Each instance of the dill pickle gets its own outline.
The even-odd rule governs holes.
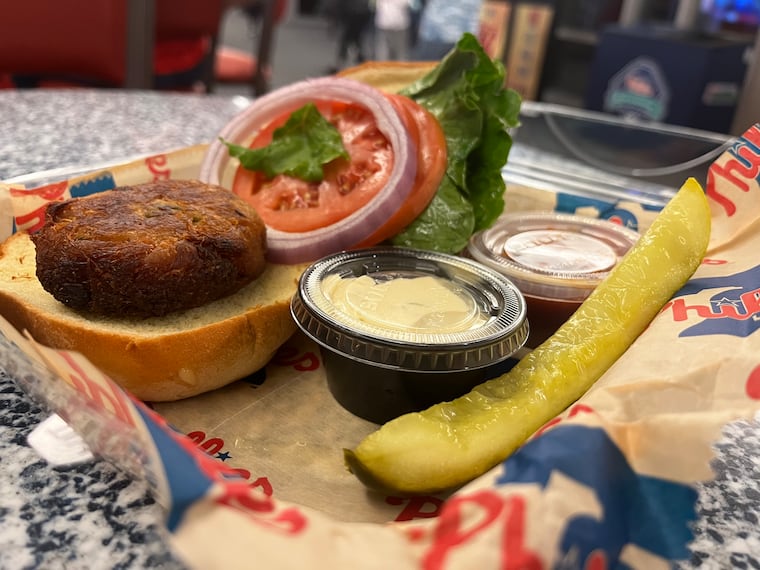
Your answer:
[[[457,487],[479,476],[509,456],[535,431],[583,395],[641,334],[667,301],[682,287],[700,264],[708,245],[711,220],[708,202],[702,189],[695,179],[689,179],[663,209],[649,228],[619,264],[557,332],[523,359],[510,371],[478,386],[460,398],[432,406],[424,411],[400,416],[370,434],[354,450],[344,449],[345,464],[366,486],[380,490],[404,493],[432,493]]]

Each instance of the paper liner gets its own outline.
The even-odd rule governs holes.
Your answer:
[[[175,548],[192,567],[205,568],[291,567],[370,568],[487,568],[609,567],[664,568],[688,556],[689,522],[695,518],[696,483],[711,479],[712,446],[727,421],[753,417],[760,407],[760,285],[757,255],[760,215],[760,125],[754,126],[714,163],[708,181],[714,228],[707,258],[684,288],[677,293],[634,344],[584,397],[551,421],[506,461],[448,497],[383,497],[368,492],[343,468],[340,449],[353,446],[375,427],[350,415],[333,402],[324,385],[318,348],[297,334],[261,373],[217,391],[184,401],[148,407],[123,393],[79,355],[48,349],[23,338],[4,322],[1,346],[9,373],[26,389],[68,420],[97,452],[150,482],[165,509]],[[114,183],[133,183],[155,174],[146,161],[66,183],[63,194],[93,187],[110,175]],[[54,189],[31,191],[27,196],[5,187],[2,191],[13,200],[16,227],[33,227],[33,214]],[[194,176],[192,152],[164,156],[170,175]],[[564,199],[541,194],[533,203],[556,208]],[[529,190],[522,189],[522,209],[530,208]]]

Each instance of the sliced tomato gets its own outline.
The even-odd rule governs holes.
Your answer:
[[[315,101],[316,105],[321,114],[338,129],[351,160],[337,159],[326,165],[324,178],[321,182],[311,183],[286,175],[278,175],[269,180],[261,173],[239,168],[233,180],[233,192],[245,199],[255,208],[267,226],[285,232],[304,232],[328,226],[344,218],[369,202],[385,185],[393,168],[394,160],[393,149],[384,135],[378,130],[376,122],[371,113],[359,105],[333,101]],[[257,134],[251,144],[250,148],[260,148],[270,143],[275,129],[283,125],[295,108],[274,120]]]
[[[362,247],[377,244],[399,233],[423,212],[437,191],[447,168],[447,150],[444,132],[439,123],[431,113],[408,97],[392,94],[386,95],[397,110],[417,147],[417,170],[412,191],[405,201],[403,207],[399,209],[380,227],[368,238],[355,246]]]
[[[393,166],[393,151],[387,140],[379,131],[372,115],[361,106],[335,101],[315,101],[316,105],[321,114],[340,131],[351,161],[338,159],[325,166],[325,178],[320,183],[311,183],[286,175],[280,175],[268,180],[263,173],[238,168],[233,181],[233,191],[254,206],[268,227],[285,232],[307,232],[333,224],[367,204],[386,184]],[[447,162],[446,142],[443,131],[438,122],[428,111],[407,97],[388,94],[388,98],[396,110],[417,150],[417,167],[413,189],[402,206],[368,237],[352,247],[362,247],[377,244],[397,234],[419,216],[433,198],[445,173]],[[259,148],[271,143],[274,131],[285,123],[295,107],[273,121],[258,133],[250,144],[250,148]]]

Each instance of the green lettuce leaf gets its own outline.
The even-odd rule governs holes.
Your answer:
[[[444,131],[448,154],[447,177],[438,192],[446,195],[439,201],[437,196],[416,221],[394,239],[393,243],[453,253],[460,251],[475,231],[489,227],[504,209],[503,195],[505,188],[501,170],[506,163],[512,142],[509,129],[519,124],[520,96],[513,90],[505,88],[505,71],[502,63],[490,59],[474,36],[467,32],[434,70],[400,92],[423,106],[436,117]],[[450,195],[449,183],[453,185],[463,200],[454,201]],[[465,218],[472,216],[473,224],[459,224],[459,210]],[[436,243],[431,242],[430,235],[440,236]]]
[[[393,245],[427,250],[455,252],[460,251],[466,247],[468,240],[474,229],[474,213],[471,205],[458,189],[456,185],[448,175],[444,175],[442,183],[424,213],[416,219],[403,231],[389,240]]]
[[[338,158],[349,159],[349,155],[344,146],[339,131],[321,115],[313,103],[308,103],[293,113],[284,125],[274,131],[272,141],[269,145],[255,150],[222,140],[229,150],[230,155],[239,159],[242,166],[246,169],[263,172],[269,179],[278,174],[286,174],[310,182],[320,182],[324,176],[324,165]]]

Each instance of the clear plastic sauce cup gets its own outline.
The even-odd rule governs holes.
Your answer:
[[[527,346],[535,348],[559,328],[618,263],[639,238],[637,232],[609,221],[568,214],[549,212],[528,212],[502,215],[489,229],[476,233],[468,243],[467,254],[473,259],[503,274],[516,284],[526,299],[530,333]]]

